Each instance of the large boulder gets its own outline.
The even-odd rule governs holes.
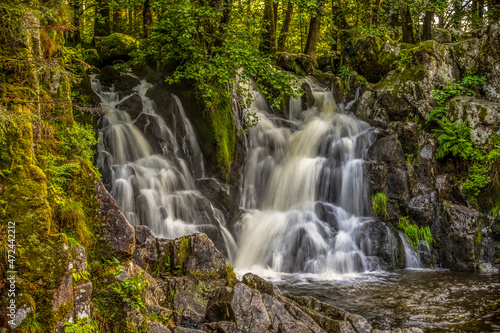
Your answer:
[[[105,37],[96,37],[95,40],[97,50],[101,59],[102,63],[106,64],[110,64],[114,61],[121,60],[126,60],[130,59],[130,53],[135,50],[139,47],[139,42],[132,37],[124,34],[118,33],[114,33],[110,35]]]
[[[481,99],[477,99],[466,96],[457,96],[448,102],[448,119],[453,122],[458,120],[467,121],[472,130],[471,133],[471,139],[475,141],[478,145],[484,145],[492,135],[500,136],[500,103]]]
[[[100,206],[99,213],[102,223],[101,231],[97,236],[101,244],[99,247],[102,257],[108,258],[115,257],[125,259],[133,255],[135,247],[135,231],[126,218],[120,210],[114,199],[106,189],[101,181],[96,180],[94,183],[95,187],[95,196]]]
[[[316,59],[308,55],[299,53],[300,54],[284,53],[276,53],[276,61],[277,65],[285,70],[291,71],[299,75],[304,76],[308,74],[313,72],[318,66]]]

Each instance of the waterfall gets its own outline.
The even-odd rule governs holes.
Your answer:
[[[368,235],[360,231],[363,224],[371,220],[365,217],[370,208],[367,186],[364,175],[364,156],[374,139],[370,126],[350,115],[336,113],[336,105],[332,93],[312,79],[308,78],[316,104],[304,112],[300,111],[300,100],[291,99],[289,119],[294,121],[297,130],[279,126],[262,102],[264,97],[259,92],[254,92],[255,99],[248,111],[257,113],[259,120],[258,126],[249,130],[250,145],[243,180],[240,206],[247,210],[235,228],[238,233],[239,247],[235,262],[236,267],[240,269],[269,268],[278,272],[337,273],[361,272],[377,268],[377,260],[370,256]]]
[[[419,257],[417,253],[407,240],[405,235],[400,231],[399,233],[399,237],[400,237],[403,243],[405,252],[406,264],[406,268],[422,268],[422,265],[420,261]]]
[[[177,96],[172,95],[172,113],[174,126],[172,130],[156,112],[154,102],[146,95],[152,85],[143,80],[129,93],[115,92],[113,87],[103,87],[97,77],[92,77],[92,88],[100,98],[105,115],[99,122],[99,140],[97,165],[103,174],[110,178],[111,192],[121,210],[132,225],[148,225],[155,236],[171,239],[197,232],[206,232],[216,244],[228,257],[232,257],[235,250],[235,243],[231,235],[226,229],[222,213],[214,208],[209,200],[196,189],[193,175],[198,167],[202,178],[204,174],[203,159],[192,125],[185,114],[181,103]],[[132,98],[141,100],[133,109],[126,110],[123,105]],[[148,139],[145,133],[149,133],[154,136]]]

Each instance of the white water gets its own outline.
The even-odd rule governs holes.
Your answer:
[[[241,271],[257,271],[270,270],[275,272],[329,274],[349,274],[377,269],[377,261],[369,252],[369,240],[365,234],[360,233],[360,227],[369,219],[361,217],[369,212],[369,203],[364,174],[363,156],[373,140],[369,125],[349,115],[335,113],[336,107],[332,93],[309,78],[316,105],[301,113],[300,100],[291,100],[289,118],[300,129],[294,132],[287,128],[277,126],[263,104],[263,96],[255,91],[255,101],[248,111],[257,113],[259,120],[257,127],[250,130],[250,152],[247,158],[240,205],[247,211],[237,225],[239,248],[234,265]],[[318,216],[319,210],[329,218],[321,220]]]
[[[400,231],[399,233],[399,237],[400,237],[403,243],[405,252],[406,264],[406,268],[422,268],[422,264],[421,264],[419,256],[407,240],[405,235]]]
[[[148,225],[155,236],[171,239],[197,232],[205,232],[217,243],[227,249],[228,256],[232,257],[235,250],[235,242],[231,235],[225,228],[225,222],[222,213],[213,207],[208,199],[196,189],[192,175],[196,172],[189,167],[196,165],[201,168],[201,175],[204,173],[202,154],[191,124],[185,114],[179,99],[172,95],[178,114],[173,111],[174,123],[174,130],[170,129],[162,118],[156,113],[154,103],[145,95],[152,85],[144,81],[134,88],[132,93],[122,97],[111,88],[102,86],[97,78],[92,78],[92,87],[100,98],[105,115],[100,121],[100,140],[97,166],[103,170],[111,170],[111,193],[120,208],[132,225]],[[138,95],[142,102],[142,110],[133,110],[136,115],[133,120],[128,112],[121,109],[122,103],[134,94]],[[161,152],[154,153],[153,149],[144,134],[137,126],[141,117],[145,117],[145,127],[155,134],[154,140],[161,148]],[[181,129],[183,134],[180,140],[176,139],[176,129]]]

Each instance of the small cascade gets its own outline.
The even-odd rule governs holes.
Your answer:
[[[400,237],[403,243],[405,252],[406,264],[406,268],[422,268],[422,263],[421,265],[420,259],[417,252],[414,249],[409,243],[407,240],[405,235],[400,231],[399,233],[399,237]]]
[[[336,104],[331,92],[311,78],[306,78],[311,87],[315,102],[314,106],[302,113],[299,100],[291,99],[289,119],[297,123],[297,130],[279,126],[262,104],[263,96],[254,91],[255,100],[248,112],[256,112],[260,120],[257,126],[249,131],[250,149],[246,164],[240,205],[247,211],[237,225],[239,244],[238,254],[235,260],[236,267],[240,269],[267,268],[280,272],[335,273],[346,273],[361,272],[378,268],[377,259],[370,256],[368,235],[361,231],[363,224],[371,220],[365,217],[370,211],[367,185],[364,176],[364,156],[374,139],[370,126],[350,115],[336,113]]]
[[[113,87],[103,87],[97,77],[92,77],[92,87],[101,100],[101,105],[106,115],[99,120],[100,143],[98,147],[98,157],[97,166],[102,170],[103,176],[110,178],[111,193],[120,208],[132,225],[148,225],[156,237],[174,238],[197,232],[206,232],[218,247],[230,257],[235,250],[234,241],[226,229],[222,213],[211,206],[211,202],[196,189],[194,180],[195,168],[199,169],[203,177],[204,171],[202,154],[192,126],[185,114],[181,103],[177,96],[172,95],[173,131],[156,112],[154,102],[147,96],[147,92],[153,86],[144,80],[125,96],[122,92],[115,92]],[[134,109],[124,110],[124,102],[130,98],[139,98],[142,105]],[[147,135],[154,135],[148,139]]]
[[[345,105],[345,110],[348,111],[354,104],[359,98],[360,91],[360,87],[357,87],[355,94],[355,96],[353,100],[347,103],[346,107]]]

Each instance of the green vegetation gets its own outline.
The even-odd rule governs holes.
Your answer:
[[[81,319],[77,319],[73,322],[75,323],[65,322],[63,325],[64,333],[92,333],[101,332],[103,331],[101,327],[100,326],[98,321],[93,321],[88,318],[83,318]]]
[[[409,223],[409,219],[407,216],[399,218],[398,227],[404,234],[408,241],[417,252],[419,248],[419,241],[424,240],[428,249],[430,249],[430,245],[434,243],[434,240],[431,233],[429,226],[424,226],[418,227],[417,225]]]
[[[146,310],[145,306],[142,301],[142,294],[149,285],[149,281],[145,280],[143,274],[138,274],[138,275],[126,277],[122,282],[116,281],[113,287],[113,291],[118,294],[121,299],[126,303],[130,305],[132,308],[140,310]],[[119,266],[116,272],[115,276],[118,277],[122,272],[122,268],[123,267]]]
[[[380,192],[373,195],[372,196],[372,214],[375,216],[381,217],[385,219],[386,219],[390,218],[387,212],[387,196],[383,193]]]

